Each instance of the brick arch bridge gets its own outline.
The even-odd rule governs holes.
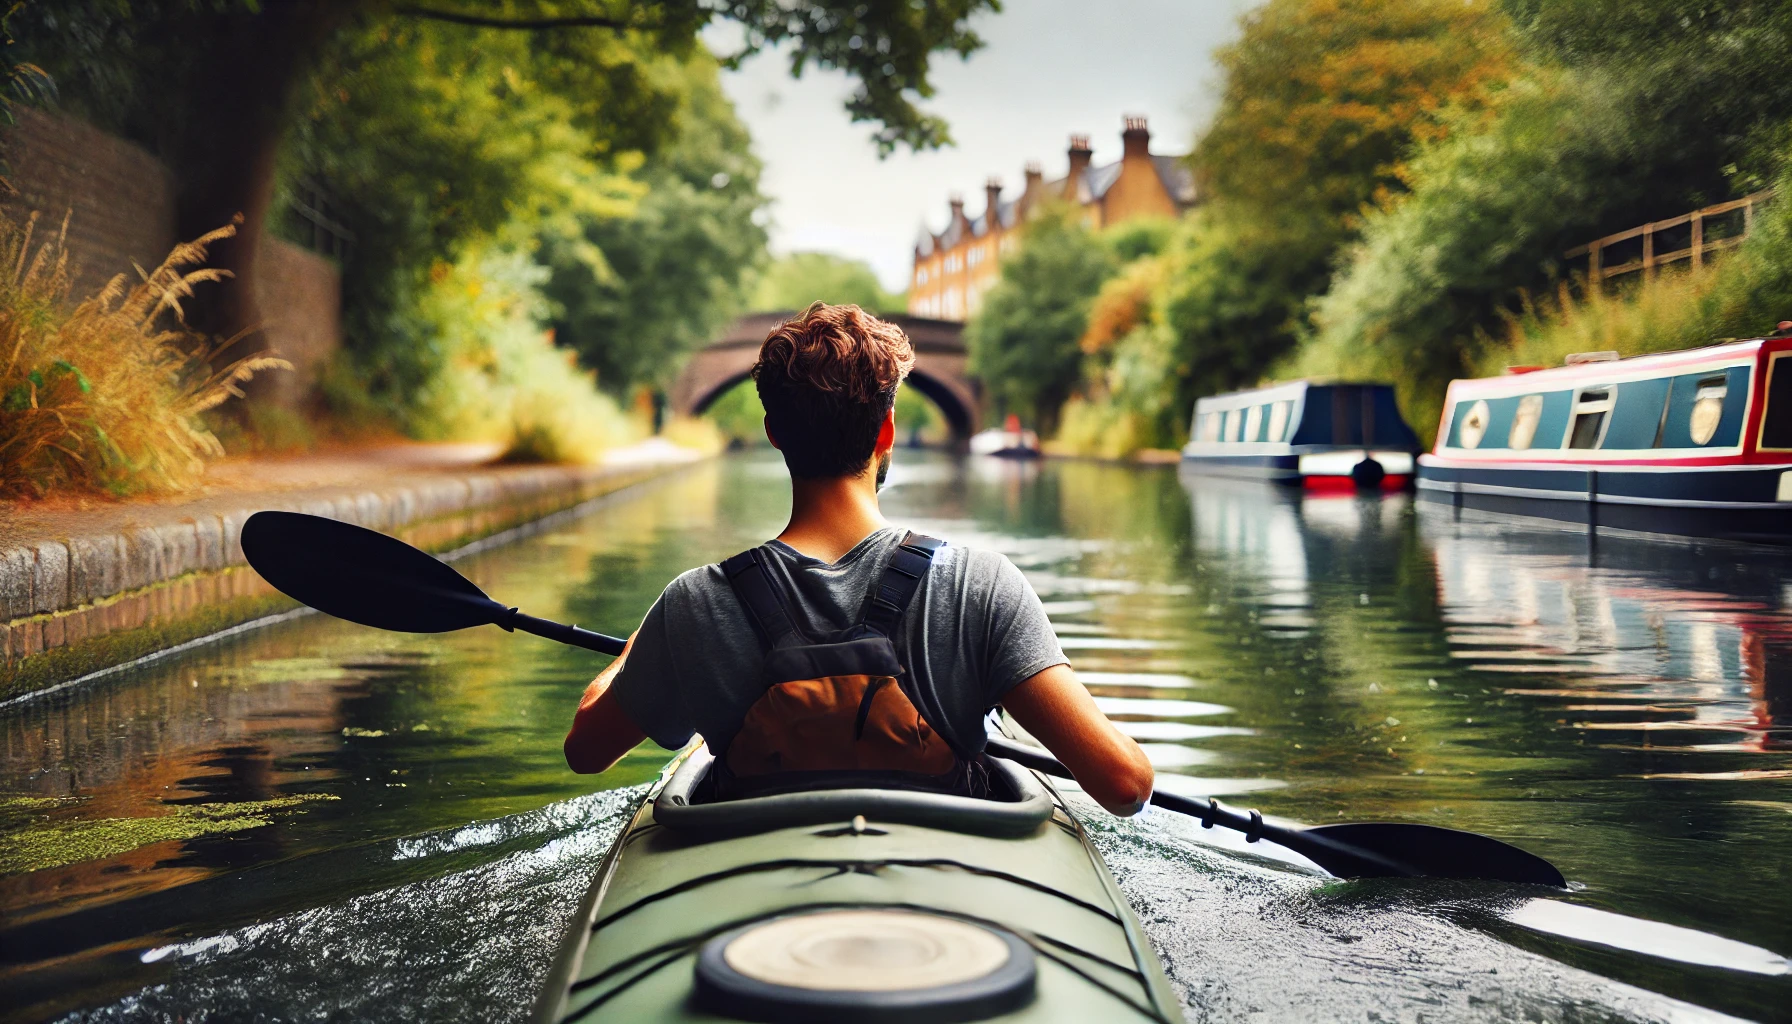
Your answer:
[[[941,409],[955,439],[965,439],[980,428],[980,405],[978,384],[968,374],[968,354],[962,338],[962,323],[892,314],[881,318],[902,327],[915,348],[916,364],[907,382]],[[693,354],[671,387],[671,410],[678,415],[698,416],[731,387],[745,380],[767,333],[795,313],[764,313],[748,315],[735,322],[721,339]]]

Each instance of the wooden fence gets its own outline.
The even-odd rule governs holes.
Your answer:
[[[1755,208],[1772,198],[1773,192],[1770,188],[1736,200],[1711,206],[1680,216],[1646,224],[1607,236],[1567,251],[1564,255],[1569,260],[1587,257],[1587,280],[1590,285],[1640,270],[1650,274],[1660,265],[1690,258],[1694,267],[1703,265],[1705,256],[1740,245],[1752,228]],[[1641,256],[1608,266],[1605,251],[1640,238]],[[1682,227],[1689,238],[1684,246],[1661,251],[1657,247],[1658,235],[1670,235],[1676,243]],[[1733,226],[1740,211],[1740,228],[1717,237],[1708,237],[1708,221],[1716,221],[1723,227]]]

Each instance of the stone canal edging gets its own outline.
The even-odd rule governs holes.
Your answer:
[[[8,701],[294,607],[245,564],[239,541],[242,523],[257,510],[282,509],[330,517],[390,533],[427,550],[441,553],[531,523],[691,464],[697,454],[666,449],[652,456],[604,466],[487,467],[450,474],[400,477],[384,485],[322,488],[262,495],[242,494],[196,507],[173,507],[147,522],[83,535],[15,538],[0,547],[0,702]]]

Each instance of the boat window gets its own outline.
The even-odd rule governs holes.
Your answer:
[[[1580,391],[1575,405],[1568,447],[1572,449],[1593,449],[1598,447],[1604,431],[1606,419],[1612,407],[1611,388],[1591,388]]]
[[[1222,441],[1229,440],[1229,427],[1232,416],[1231,411],[1223,411],[1218,414],[1218,421],[1217,440]]]
[[[1490,410],[1487,402],[1483,400],[1474,403],[1464,415],[1458,435],[1461,446],[1470,449],[1479,447],[1485,435],[1490,419]]]
[[[1242,439],[1248,441],[1258,441],[1262,417],[1262,406],[1253,406],[1247,411]]]
[[[1244,430],[1246,419],[1246,411],[1241,409],[1231,412],[1231,429],[1228,436],[1230,441],[1237,442],[1244,440]]]
[[[1728,391],[1726,374],[1701,379],[1698,384],[1689,424],[1689,434],[1695,445],[1706,445],[1711,441],[1716,432],[1722,417],[1724,401]]]
[[[1289,415],[1292,403],[1288,400],[1283,400],[1271,404],[1270,411],[1268,433],[1268,441],[1281,442],[1286,440],[1286,434],[1289,423]]]
[[[1517,450],[1526,450],[1531,448],[1544,407],[1543,395],[1527,395],[1519,400],[1508,434],[1508,447]]]
[[[1200,441],[1210,442],[1216,440],[1218,435],[1218,427],[1216,414],[1210,412],[1198,414],[1195,438]]]
[[[1769,369],[1764,413],[1758,447],[1764,450],[1792,450],[1792,351],[1773,354]]]

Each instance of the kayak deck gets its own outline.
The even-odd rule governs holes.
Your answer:
[[[713,839],[660,824],[649,795],[615,844],[573,924],[537,1009],[538,1021],[722,1021],[742,1018],[707,1011],[693,999],[695,962],[703,942],[744,924],[822,908],[908,908],[1002,929],[1030,945],[1036,965],[1035,995],[1025,1006],[995,1015],[957,1018],[1011,1021],[1163,1021],[1179,1019],[1175,998],[1124,899],[1062,799],[1043,779],[1027,774],[1053,801],[1049,816],[1024,835],[981,835],[922,824],[878,819],[877,803],[893,794],[867,794],[861,821],[841,817]]]

